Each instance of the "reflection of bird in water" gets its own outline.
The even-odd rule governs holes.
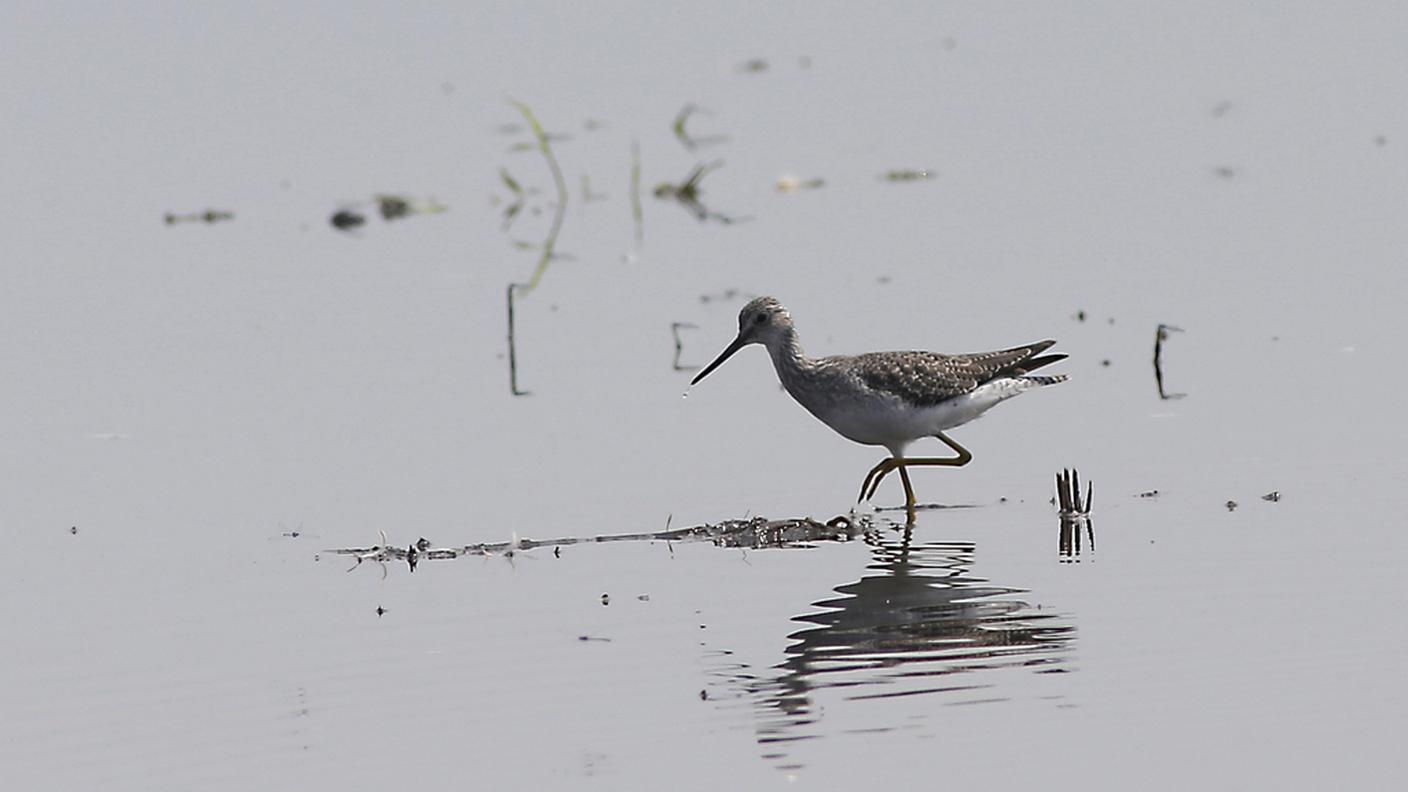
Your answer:
[[[908,527],[900,540],[884,540],[873,531],[864,538],[872,547],[871,574],[834,590],[841,596],[812,603],[822,610],[793,619],[811,625],[790,635],[791,643],[775,678],[760,680],[739,672],[736,677],[764,712],[759,725],[759,743],[769,745],[814,737],[805,727],[819,718],[813,699],[817,690],[844,689],[848,701],[932,694],[954,694],[993,687],[995,683],[982,673],[996,669],[1024,667],[1040,672],[1058,670],[1075,628],[1060,624],[1054,615],[1032,613],[1029,604],[1008,597],[1017,590],[993,586],[968,574],[976,546],[965,542],[940,542],[912,545]]]
[[[690,383],[696,384],[744,346],[757,343],[766,346],[782,384],[795,400],[833,429],[854,442],[886,447],[892,456],[873,468],[862,483],[860,500],[871,497],[885,476],[898,469],[904,486],[908,517],[913,522],[916,503],[907,469],[911,466],[965,466],[972,455],[943,432],[975,419],[996,404],[1031,389],[1064,381],[1066,375],[1030,376],[1028,372],[1066,358],[1063,354],[1039,355],[1056,342],[1049,340],[997,351],[955,355],[919,351],[866,353],[861,355],[809,358],[802,352],[790,314],[776,299],[762,296],[748,303],[739,314],[739,333],[733,342]],[[916,438],[935,436],[958,454],[952,458],[905,458],[904,451]]]

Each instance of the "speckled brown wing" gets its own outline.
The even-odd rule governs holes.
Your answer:
[[[854,371],[865,385],[875,390],[895,395],[915,406],[931,406],[964,394],[991,380],[1007,376],[1019,376],[1039,367],[1061,360],[1065,355],[1034,356],[1056,343],[1052,339],[1014,348],[979,353],[950,355],[919,351],[868,353],[854,357]]]

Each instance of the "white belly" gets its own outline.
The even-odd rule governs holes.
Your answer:
[[[831,428],[854,442],[885,447],[898,456],[911,441],[956,427],[976,419],[997,403],[1038,385],[1034,382],[1022,379],[1006,378],[987,383],[967,394],[932,406],[918,407],[910,405],[897,398],[878,395],[866,399],[805,406]]]

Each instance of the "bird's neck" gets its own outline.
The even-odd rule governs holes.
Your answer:
[[[815,362],[806,356],[802,350],[795,330],[789,327],[775,342],[766,345],[780,381],[791,391],[793,384],[805,379],[815,367]]]

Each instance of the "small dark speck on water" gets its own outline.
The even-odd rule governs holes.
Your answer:
[[[554,547],[553,554],[555,558],[560,558],[560,546],[556,546],[558,547]]]
[[[1108,359],[1103,359],[1100,364],[1104,367],[1108,367],[1111,365],[1111,361]]]
[[[640,601],[646,602],[650,601],[650,594],[642,594],[637,596],[637,599]]]
[[[1137,497],[1144,498],[1155,498],[1159,497],[1160,493],[1157,489],[1146,491],[1139,493]]]
[[[1381,147],[1386,145],[1387,141],[1387,137],[1383,135],[1379,135],[1374,138],[1374,142],[1376,145]]]
[[[1082,322],[1086,321],[1086,312],[1083,310],[1078,310],[1075,316],[1076,320]]]
[[[699,698],[702,700],[708,700],[708,694],[707,689],[701,689],[699,693]]]
[[[388,610],[381,606],[376,607],[376,612],[379,617],[383,616]]]
[[[1229,499],[1225,505],[1229,512],[1233,511],[1240,505],[1234,500]]]
[[[1281,498],[1279,491],[1272,491],[1262,496],[1262,500],[1270,502],[1278,502]]]
[[[347,209],[343,209],[333,214],[330,220],[331,224],[336,228],[340,230],[347,230],[361,226],[365,223],[365,217],[355,211]]]
[[[609,593],[603,593],[601,596],[601,604],[604,606],[608,606],[610,603],[610,597]]]
[[[70,533],[75,536],[78,532],[77,526],[72,526],[70,529]]]

